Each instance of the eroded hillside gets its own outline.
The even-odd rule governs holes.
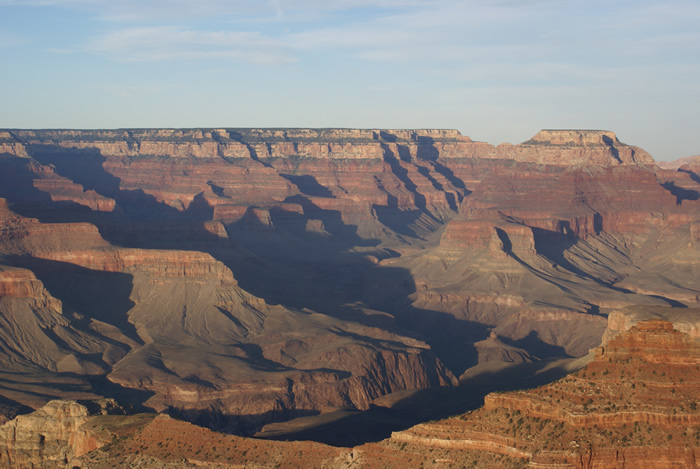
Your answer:
[[[393,392],[437,386],[455,386],[475,365],[579,357],[600,344],[608,312],[631,305],[667,308],[699,305],[700,181],[692,165],[669,171],[656,167],[650,155],[605,131],[544,130],[523,144],[492,146],[446,130],[258,129],[131,129],[98,131],[8,130],[0,132],[0,319],[3,323],[0,351],[0,388],[6,417],[40,406],[52,398],[89,399],[112,396],[123,404],[163,411],[228,431],[250,435],[271,422],[343,408],[366,410],[375,399]]]
[[[90,415],[86,408],[74,402],[54,401],[33,414],[22,416],[0,427],[0,462],[12,467],[26,467],[48,461],[70,467],[234,467],[396,467],[611,468],[615,467],[696,468],[700,449],[700,412],[697,408],[700,385],[700,344],[698,337],[700,310],[654,308],[629,308],[615,312],[606,331],[606,341],[587,358],[588,363],[577,371],[548,385],[524,390],[489,394],[482,409],[415,426],[393,434],[386,440],[345,449],[306,441],[272,441],[222,434],[159,414],[116,415],[121,409],[109,409],[108,402]],[[44,438],[40,441],[32,432],[42,428]]]

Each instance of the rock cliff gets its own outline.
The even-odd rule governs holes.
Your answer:
[[[69,467],[72,460],[98,448],[106,444],[97,435],[81,427],[90,419],[87,408],[75,402],[53,400],[33,413],[19,416],[0,427],[0,464],[4,467],[16,469],[31,468],[46,468]]]
[[[25,130],[0,130],[0,319],[4,325],[0,355],[0,388],[14,403],[38,407],[51,396],[82,398],[135,392],[134,403],[242,432],[254,431],[264,423],[339,407],[366,409],[374,398],[399,390],[456,384],[456,377],[479,362],[536,362],[543,359],[582,356],[601,343],[608,315],[627,306],[674,307],[699,305],[700,185],[691,167],[674,171],[658,168],[644,150],[620,142],[610,131],[544,130],[525,143],[494,146],[465,137],[455,130],[334,129],[207,129]],[[38,378],[19,382],[1,373],[27,373]]]
[[[700,449],[697,438],[700,433],[700,414],[697,408],[700,354],[700,340],[678,330],[668,319],[681,316],[681,311],[656,310],[657,319],[642,320],[609,340],[606,345],[596,349],[593,359],[586,367],[552,384],[525,391],[489,394],[481,410],[439,422],[422,424],[403,432],[396,433],[380,448],[383,452],[399,446],[414,456],[429,448],[439,451],[447,462],[462,464],[469,461],[513,467],[564,467],[579,468],[612,467],[695,467]],[[695,311],[683,319],[680,329],[690,322],[697,326],[700,315]],[[635,312],[628,311],[630,321],[635,322]],[[611,319],[611,326],[615,328],[620,319]]]
[[[593,353],[587,364],[574,373],[548,385],[523,391],[489,394],[482,409],[446,419],[421,424],[393,434],[389,439],[352,448],[337,448],[309,442],[288,442],[241,438],[219,434],[162,416],[146,418],[130,430],[116,435],[117,421],[92,420],[84,428],[109,430],[116,436],[112,444],[84,455],[73,462],[80,467],[101,467],[116,463],[156,467],[179,464],[183,467],[249,464],[288,466],[309,465],[317,467],[395,467],[418,466],[430,467],[579,468],[646,467],[653,468],[696,467],[700,449],[700,413],[697,408],[700,354],[700,342],[685,332],[680,332],[670,320],[679,313],[662,308],[656,312],[657,318],[642,320],[614,337]]]
[[[0,352],[4,372],[73,373],[86,376],[106,374],[111,382],[124,387],[143,391],[151,395],[144,405],[160,410],[168,409],[196,420],[210,419],[239,432],[253,431],[269,421],[332,407],[352,407],[365,410],[374,398],[397,390],[456,384],[456,379],[421,341],[319,315],[273,306],[241,289],[229,268],[206,252],[159,249],[121,248],[108,244],[93,225],[86,223],[47,224],[19,216],[6,208],[8,235],[3,238],[8,265],[0,268],[0,285],[4,342]],[[23,403],[38,405],[26,386],[10,384],[9,392],[16,393]]]

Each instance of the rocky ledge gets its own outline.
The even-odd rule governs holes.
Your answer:
[[[10,468],[67,467],[70,461],[105,444],[97,435],[81,427],[89,420],[89,413],[86,407],[73,401],[53,400],[40,409],[30,414],[20,416],[0,427],[0,466]]]
[[[695,467],[700,453],[700,412],[697,407],[700,385],[700,342],[675,328],[672,322],[662,319],[651,319],[640,322],[609,340],[606,345],[595,350],[584,368],[551,384],[526,391],[490,394],[482,409],[443,420],[421,424],[404,431],[394,433],[390,439],[353,448],[334,448],[314,443],[255,440],[219,434],[162,416],[123,417],[128,420],[94,418],[77,428],[86,419],[84,410],[65,412],[41,410],[30,418],[49,420],[54,427],[59,421],[67,430],[50,434],[51,441],[61,441],[64,456],[72,441],[88,441],[87,434],[97,429],[110,435],[112,443],[71,461],[76,467],[106,467],[117,462],[144,467],[235,466],[248,463],[286,467],[309,464],[319,467],[401,467],[422,465],[431,467],[578,468],[640,467],[653,468]],[[19,418],[2,427],[5,462],[20,454],[39,454],[37,449],[21,450],[7,448],[34,448],[35,434],[29,432],[19,439],[9,430],[17,427]],[[53,404],[48,408],[75,409],[75,404]],[[72,449],[76,456],[82,450]]]
[[[376,447],[369,447],[375,454],[383,454],[391,448],[407,451],[412,457],[429,453],[453,464],[478,464],[510,467],[567,468],[640,467],[654,468],[694,467],[700,454],[700,412],[697,408],[700,385],[700,342],[686,333],[675,329],[673,323],[662,319],[650,319],[640,322],[610,339],[605,346],[595,350],[593,359],[586,367],[554,383],[531,390],[486,395],[484,407],[477,411],[438,422],[422,424],[402,432],[394,433],[391,439]]]
[[[0,152],[26,158],[37,151],[64,150],[99,151],[101,155],[114,157],[217,158],[244,158],[261,159],[299,156],[308,158],[355,159],[382,159],[388,149],[392,153],[425,159],[446,158],[459,158],[512,159],[516,161],[568,166],[587,162],[598,165],[640,164],[645,165],[655,164],[653,158],[641,149],[621,143],[613,132],[604,130],[542,130],[531,139],[519,145],[504,144],[497,147],[481,142],[476,142],[452,129],[247,129],[125,129],[103,130],[0,130]]]

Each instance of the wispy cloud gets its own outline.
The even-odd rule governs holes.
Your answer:
[[[247,0],[53,0],[0,0],[0,5],[37,5],[79,9],[105,21],[116,22],[111,32],[92,38],[90,50],[125,61],[214,58],[226,58],[255,63],[277,63],[294,60],[296,53],[305,51],[332,52],[369,61],[401,63],[424,59],[430,63],[469,60],[489,63],[512,60],[554,61],[568,58],[556,55],[556,49],[581,49],[593,55],[600,49],[603,55],[611,55],[616,47],[625,46],[618,55],[659,53],[673,47],[683,49],[698,47],[697,34],[664,29],[676,24],[689,24],[700,19],[700,3],[695,0],[674,0],[660,7],[656,1],[617,2],[558,0],[265,0],[254,2]],[[220,26],[213,30],[211,24],[194,26],[197,18],[215,20]],[[285,26],[272,31],[265,23],[284,22]]]
[[[231,16],[266,17],[283,15],[287,12],[306,12],[310,14],[321,11],[341,11],[366,7],[376,9],[407,7],[419,5],[427,6],[433,3],[439,3],[443,0],[262,0],[258,1],[242,0],[152,0],[142,0],[0,0],[0,5],[45,6],[52,6],[91,11],[101,18],[114,21],[156,21],[178,19]]]
[[[393,55],[407,59],[426,59],[437,60],[444,59],[461,60],[474,51],[502,47],[522,47],[529,44],[544,45],[544,31],[538,31],[539,27],[546,18],[546,11],[540,11],[541,6],[522,1],[523,8],[510,7],[506,2],[485,2],[481,4],[442,1],[434,4],[382,15],[378,15],[339,26],[323,27],[306,30],[290,37],[293,45],[302,49],[321,50],[333,48],[355,49],[363,58],[385,60]],[[551,28],[546,31],[551,35]]]
[[[465,63],[498,70],[501,64],[519,65],[549,63],[551,68],[570,68],[576,63],[583,69],[608,68],[613,61],[631,62],[641,57],[672,58],[696,53],[700,46],[700,37],[691,18],[700,18],[700,3],[688,4],[690,21],[680,12],[660,14],[661,18],[657,23],[654,18],[658,9],[653,2],[643,1],[621,8],[615,3],[602,3],[596,8],[579,2],[542,0],[518,1],[501,0],[489,2],[473,2],[437,1],[428,6],[419,6],[343,24],[339,26],[311,28],[289,36],[288,43],[297,50],[334,51],[354,57],[376,62],[437,64],[458,70]],[[633,21],[627,22],[626,14],[632,15]],[[674,10],[672,5],[664,5],[665,9]]]
[[[178,87],[177,85],[158,83],[160,84],[144,84],[134,85],[116,84],[102,85],[99,87],[108,93],[121,98],[132,97],[140,97],[160,94],[165,92],[169,92]]]
[[[46,49],[47,52],[58,55],[67,55],[72,54],[76,52],[75,49],[51,47]]]
[[[27,37],[22,37],[18,35],[6,33],[0,31],[0,48],[4,48],[15,47],[28,44],[32,41]]]
[[[219,59],[235,60],[258,64],[275,64],[294,60],[287,52],[287,48],[284,43],[256,32],[232,32],[224,31],[216,32],[191,30],[168,26],[162,27],[150,27],[130,28],[114,31],[95,38],[91,42],[90,51],[107,55],[119,61],[150,61],[177,60]]]
[[[87,38],[88,50],[122,62],[217,59],[259,64],[279,64],[325,56],[356,59],[372,63],[388,63],[418,67],[423,63],[426,71],[454,71],[457,76],[490,79],[502,72],[514,72],[533,80],[584,76],[586,70],[608,68],[613,61],[631,64],[651,57],[668,62],[696,54],[700,46],[700,34],[692,25],[700,20],[700,3],[695,0],[672,0],[662,6],[650,0],[616,2],[560,0],[264,0],[256,2],[244,0],[56,0],[0,0],[0,5],[51,6],[86,11],[98,18],[113,22],[106,32]],[[192,21],[197,18],[209,18],[216,22]],[[279,27],[270,27],[269,22],[286,23]],[[0,46],[9,41],[0,34]]]

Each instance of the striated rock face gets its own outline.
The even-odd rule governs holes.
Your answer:
[[[309,465],[320,467],[404,467],[408,466],[459,467],[607,468],[615,467],[682,468],[696,467],[700,449],[700,412],[697,408],[699,383],[700,342],[675,328],[667,319],[676,313],[661,310],[657,314],[665,319],[644,320],[614,337],[590,358],[588,364],[575,373],[548,385],[524,391],[489,394],[482,409],[446,419],[421,424],[393,434],[389,439],[352,448],[336,448],[309,442],[288,442],[241,438],[218,434],[161,416],[145,420],[127,432],[122,432],[110,446],[87,454],[75,462],[82,467],[100,467],[108,461],[164,467],[178,462],[182,467],[249,464],[288,466]],[[102,428],[119,428],[116,421],[109,425],[99,424]],[[87,427],[92,428],[98,425],[96,420]]]
[[[23,235],[4,239],[13,262],[23,266],[0,269],[0,283],[4,345],[0,350],[6,371],[38,366],[46,371],[86,374],[107,374],[113,383],[151,393],[145,405],[160,410],[171,408],[193,419],[239,416],[226,425],[239,432],[253,431],[269,421],[332,407],[368,408],[371,399],[397,390],[456,384],[455,376],[430,352],[424,343],[368,327],[354,326],[332,318],[268,306],[263,300],[241,290],[230,269],[205,252],[110,247],[89,224],[49,226],[14,215],[16,230]],[[79,246],[72,244],[77,230],[83,237]],[[63,302],[46,291],[46,284]],[[93,289],[99,292],[97,298],[86,292]],[[50,231],[51,240],[42,241]],[[91,309],[102,306],[102,313]]]
[[[614,132],[599,130],[542,130],[531,139],[521,145],[521,152],[523,161],[531,161],[539,163],[567,165],[586,164],[592,164],[600,166],[608,166],[622,164],[653,165],[654,161],[651,155],[640,149],[623,144],[618,140]]]
[[[48,396],[132,392],[134,403],[246,434],[267,422],[320,412],[333,407],[367,408],[376,397],[399,390],[456,384],[456,377],[480,362],[526,362],[583,355],[600,344],[608,314],[628,306],[698,306],[700,185],[692,169],[674,171],[659,169],[644,151],[622,143],[609,131],[543,130],[524,144],[491,146],[451,130],[343,129],[210,129],[0,130],[0,365],[0,391],[15,405],[39,406]],[[25,373],[19,382],[2,372]]]
[[[242,432],[253,431],[269,421],[332,407],[367,408],[371,399],[400,389],[455,384],[455,378],[422,343],[369,328],[352,327],[338,320],[294,312],[282,307],[270,308],[264,301],[240,289],[230,269],[205,252],[112,247],[100,237],[98,230],[88,223],[45,224],[13,214],[5,204],[8,234],[2,241],[11,262],[21,267],[5,266],[0,269],[0,283],[3,330],[0,358],[4,371],[76,373],[80,375],[108,374],[111,382],[150,394],[146,406],[158,409],[171,408],[198,421],[211,415],[244,416],[225,425]],[[28,389],[13,384],[12,395],[22,396]],[[386,345],[362,343],[365,336],[374,340],[387,340]],[[23,402],[36,406],[32,397],[23,397]]]
[[[554,350],[545,346],[534,348],[532,342],[539,341],[561,349],[570,356],[581,356],[598,344],[605,325],[605,315],[616,309],[636,305],[698,305],[698,288],[687,279],[697,279],[698,253],[695,240],[697,207],[695,195],[700,186],[689,177],[683,186],[666,184],[667,177],[647,166],[631,164],[609,164],[597,159],[596,150],[601,144],[597,139],[614,137],[603,133],[542,132],[529,145],[550,152],[579,148],[585,161],[566,167],[547,162],[539,165],[513,164],[483,174],[460,205],[459,213],[448,221],[437,245],[416,253],[408,253],[398,260],[385,261],[388,267],[409,269],[415,282],[414,305],[424,310],[445,311],[461,319],[486,325],[518,347],[529,342],[528,352],[541,358]],[[465,180],[470,179],[464,164],[452,166],[455,175]],[[469,170],[474,174],[482,162],[470,162]],[[592,331],[588,338],[579,334],[583,331]],[[574,329],[578,330],[577,337],[567,334]]]
[[[52,306],[56,309],[60,309],[60,301],[56,300],[50,296],[41,283],[30,270],[23,269],[4,266],[0,266],[0,296],[4,297],[27,298],[32,298],[44,301],[48,305],[53,301]]]
[[[672,330],[678,331],[688,335],[691,339],[700,340],[700,310],[696,309],[677,308],[661,309],[648,307],[644,308],[640,307],[629,307],[621,310],[612,311],[608,317],[608,325],[602,339],[602,347],[607,346],[608,342],[618,335],[629,330],[643,321],[666,320],[672,322]],[[651,324],[657,324],[652,321]]]
[[[75,402],[54,400],[31,414],[19,416],[0,427],[0,466],[11,468],[35,468],[70,467],[70,461],[106,444],[91,432],[81,427],[90,419],[87,408]]]
[[[60,169],[64,174],[81,172],[85,174],[96,168],[80,164],[74,157],[100,164],[108,175],[98,174],[98,181],[107,186],[118,183],[121,190],[132,191],[140,190],[173,207],[186,209],[201,192],[210,205],[228,204],[235,198],[235,205],[280,202],[297,193],[295,175],[309,188],[316,187],[305,182],[314,180],[337,198],[348,198],[353,201],[381,205],[397,202],[400,208],[425,208],[441,214],[455,208],[465,195],[465,178],[461,181],[453,176],[454,159],[509,160],[566,167],[579,164],[607,166],[653,164],[651,157],[641,150],[621,144],[611,131],[543,131],[524,144],[495,147],[470,140],[451,130],[386,130],[240,129],[83,131],[4,131],[5,153],[16,156],[34,155],[41,161],[51,161],[60,154]],[[70,200],[103,210],[111,207],[110,193],[88,191],[82,196],[60,181],[51,169],[47,169],[35,185],[58,185],[50,191],[55,200]],[[301,187],[297,187],[304,195],[315,195]],[[368,181],[362,173],[372,173]]]
[[[472,460],[488,465],[497,462],[504,467],[518,467],[524,463],[531,467],[601,468],[606,467],[694,467],[700,452],[697,437],[700,433],[700,412],[697,408],[700,354],[700,342],[686,333],[676,330],[662,309],[656,313],[666,319],[651,319],[640,322],[609,340],[605,346],[598,348],[592,361],[583,369],[552,384],[526,391],[490,394],[486,396],[484,407],[476,412],[434,423],[422,424],[403,432],[395,433],[382,447],[386,449],[409,445],[409,454],[420,453],[422,448],[439,449],[448,461],[459,463]]]

